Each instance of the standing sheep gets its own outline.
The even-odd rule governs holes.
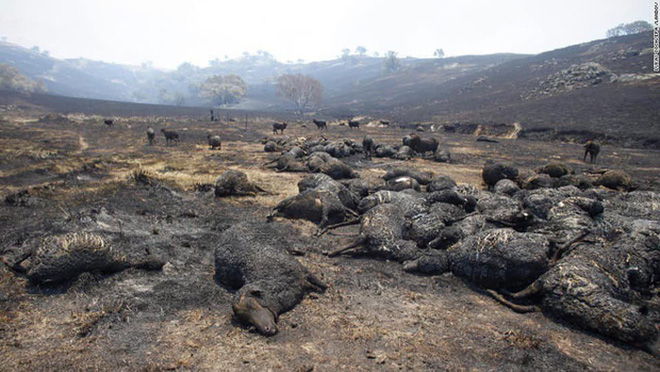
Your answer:
[[[435,153],[438,147],[439,143],[437,139],[433,138],[422,138],[416,134],[411,134],[410,136],[409,145],[415,153],[420,153],[423,158],[426,152],[431,152]]]
[[[152,127],[148,127],[147,131],[146,132],[148,140],[148,142],[150,146],[154,144],[155,138],[155,131]]]
[[[287,125],[287,123],[286,122],[280,123],[275,122],[274,124],[273,122],[273,133],[277,134],[277,131],[280,130],[280,134],[283,134],[284,129],[286,129]]]
[[[317,126],[317,129],[322,130],[324,129],[327,130],[327,123],[326,121],[316,120],[318,119],[313,119],[313,123]]]
[[[585,151],[583,161],[586,162],[587,153],[590,157],[590,159],[591,163],[595,163],[598,153],[599,155],[600,149],[600,144],[597,143],[593,141],[590,140],[585,143],[584,147]]]
[[[215,135],[209,134],[207,135],[208,143],[211,149],[216,149],[221,150],[221,139],[219,135]]]
[[[365,159],[371,159],[374,152],[374,142],[372,138],[368,135],[365,135],[365,136],[362,142],[364,154],[365,154]]]
[[[163,134],[166,140],[166,145],[168,145],[171,143],[175,143],[177,146],[179,143],[179,136],[178,132],[172,130],[168,130],[164,128],[160,130]]]

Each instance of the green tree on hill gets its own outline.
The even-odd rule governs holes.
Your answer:
[[[653,28],[651,24],[645,21],[640,21],[624,24],[623,23],[607,31],[607,37],[614,37],[634,34],[652,30]]]
[[[43,82],[44,81],[36,81],[31,79],[24,75],[20,74],[19,70],[14,67],[7,64],[0,63],[0,89],[12,90],[27,93],[38,93],[47,91]]]
[[[393,51],[388,51],[386,54],[384,64],[384,68],[387,74],[388,73],[393,73],[399,70],[400,66],[400,61],[398,57],[398,53]]]

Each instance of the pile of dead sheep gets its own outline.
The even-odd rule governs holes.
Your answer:
[[[384,184],[373,187],[358,179],[336,180],[324,174],[309,175],[298,183],[300,193],[279,203],[268,218],[280,217],[308,220],[318,224],[318,235],[335,228],[358,224],[359,232],[352,243],[328,253],[330,257],[346,254],[375,257],[402,263],[404,271],[433,275],[449,273],[462,278],[517,312],[539,311],[588,330],[653,351],[658,335],[657,326],[660,316],[660,195],[650,191],[632,191],[631,178],[621,171],[608,171],[598,175],[576,175],[563,164],[549,164],[530,172],[522,172],[513,166],[504,164],[486,164],[482,174],[487,191],[468,185],[459,185],[451,177],[403,168],[391,169],[384,177]]]
[[[267,137],[262,140],[265,152],[281,153],[283,155],[274,161],[274,168],[280,171],[307,172],[319,172],[318,165],[330,158],[341,159],[357,154],[365,154],[365,157],[389,158],[401,160],[408,160],[417,155],[422,157],[429,156],[437,162],[451,162],[451,155],[448,150],[440,148],[438,140],[434,138],[423,138],[416,134],[412,134],[404,137],[401,144],[394,146],[382,143],[376,143],[368,135],[360,142],[351,139],[329,140],[324,137],[316,139],[277,137]]]

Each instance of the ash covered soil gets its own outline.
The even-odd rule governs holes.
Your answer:
[[[294,309],[279,316],[279,334],[267,338],[238,323],[232,316],[232,294],[214,281],[214,244],[221,232],[242,221],[264,220],[279,201],[298,193],[297,183],[308,173],[279,173],[261,167],[277,155],[264,152],[260,138],[272,135],[271,118],[250,117],[246,131],[242,122],[209,122],[202,117],[120,117],[112,128],[104,126],[102,118],[89,115],[47,116],[36,108],[7,108],[0,123],[0,195],[14,197],[0,205],[1,256],[13,258],[23,245],[91,215],[104,216],[106,224],[128,240],[142,238],[122,252],[129,260],[155,254],[166,262],[161,271],[146,271],[132,268],[113,274],[85,273],[61,285],[33,285],[4,266],[0,267],[0,370],[328,370],[531,370],[659,370],[660,361],[647,352],[624,343],[577,328],[539,312],[519,314],[500,304],[481,290],[451,274],[428,276],[405,273],[399,263],[365,257],[326,257],[325,253],[350,243],[352,229],[315,238],[316,225],[305,221],[276,218],[274,223],[289,240],[297,259],[330,287],[325,293],[307,295]],[[526,170],[558,160],[580,171],[623,168],[643,190],[660,191],[660,151],[604,146],[596,165],[582,163],[582,145],[501,139],[499,143],[475,142],[474,135],[433,134],[452,155],[451,164],[417,158],[407,161],[375,158],[367,162],[358,154],[344,160],[375,185],[390,164],[432,171],[484,189],[480,172],[486,160],[509,161]],[[251,197],[215,198],[210,186],[220,174],[230,169],[242,171],[267,192]],[[351,138],[360,141],[367,132],[378,143],[398,144],[410,130],[362,127],[359,131],[332,124],[324,136],[329,139]],[[315,129],[291,122],[283,136],[316,138],[321,134]],[[175,129],[181,134],[180,146],[167,146],[159,128],[165,127]],[[210,150],[205,140],[208,131],[222,135],[222,150]],[[157,130],[157,145],[147,146],[146,129],[150,126]]]

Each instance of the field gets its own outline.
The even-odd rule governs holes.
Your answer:
[[[329,258],[322,254],[347,243],[357,228],[346,228],[338,235],[313,236],[316,226],[305,221],[275,219],[283,234],[291,237],[298,260],[331,285],[326,293],[309,295],[295,309],[280,316],[278,335],[266,338],[239,325],[232,317],[231,294],[213,281],[214,238],[229,226],[243,220],[262,220],[280,200],[298,193],[296,184],[306,173],[278,173],[261,166],[277,155],[264,153],[261,138],[272,135],[272,117],[250,113],[247,123],[237,113],[235,121],[207,122],[206,112],[167,112],[167,116],[141,112],[99,112],[117,118],[115,126],[105,127],[102,116],[91,113],[47,116],[49,110],[33,105],[4,105],[0,125],[0,196],[5,197],[27,189],[30,196],[25,204],[0,206],[0,231],[3,254],[31,237],[11,235],[16,226],[31,226],[35,235],[58,221],[71,220],[88,209],[107,210],[110,215],[130,216],[134,228],[168,238],[168,244],[153,247],[167,262],[161,273],[130,269],[113,275],[83,274],[73,282],[57,286],[31,286],[4,266],[0,266],[0,370],[288,370],[306,371],[371,370],[659,370],[660,361],[644,351],[564,324],[540,313],[516,314],[453,275],[422,276],[405,273],[399,264],[368,258]],[[363,160],[358,154],[346,160],[367,180],[377,185],[388,166],[400,164],[448,175],[458,182],[481,186],[481,168],[487,160],[508,160],[527,170],[551,161],[561,161],[582,172],[625,168],[640,189],[660,191],[660,151],[605,146],[596,165],[582,163],[582,145],[570,143],[499,139],[499,143],[476,142],[472,135],[433,133],[452,154],[452,163],[444,164],[418,158],[405,162],[388,159]],[[227,169],[241,170],[268,192],[254,197],[215,198],[208,186]],[[324,136],[329,139],[351,138],[359,141],[367,132],[378,143],[398,144],[411,129],[363,127],[358,131],[332,123]],[[147,128],[176,128],[182,135],[180,146],[167,146],[159,131],[156,146],[148,146],[145,132]],[[313,138],[321,134],[314,128],[293,121],[283,136]],[[222,135],[222,151],[208,149],[206,133]]]

